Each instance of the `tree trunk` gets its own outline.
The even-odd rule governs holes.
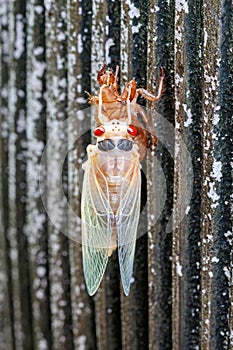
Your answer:
[[[195,349],[210,350],[219,349],[228,350],[233,347],[232,222],[232,139],[233,131],[232,120],[233,98],[232,92],[233,70],[233,9],[231,0],[207,1],[104,0],[58,0],[2,0],[0,11],[1,38],[0,43],[0,121],[1,125],[0,148],[0,229],[0,349],[18,350],[75,349],[129,349],[178,350]],[[95,142],[92,133],[95,123],[93,110],[89,106],[86,91],[93,95],[98,94],[97,73],[105,61],[113,70],[119,65],[119,84],[122,89],[126,82],[135,79],[138,86],[157,93],[160,67],[165,70],[165,86],[162,97],[156,104],[139,97],[139,103],[146,107],[152,128],[160,139],[156,151],[148,153],[142,164],[142,206],[130,294],[125,297],[121,284],[117,251],[113,253],[101,284],[95,296],[91,297],[87,294],[82,267],[81,198],[83,173],[82,166],[86,159],[86,146]]]

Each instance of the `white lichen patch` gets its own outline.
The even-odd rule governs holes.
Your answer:
[[[184,112],[186,113],[187,117],[186,121],[184,122],[184,126],[187,127],[191,124],[192,124],[193,120],[192,113],[190,108],[189,107],[188,109],[186,104],[183,104]]]
[[[141,23],[136,24],[138,25],[132,26],[132,33],[134,34],[139,33],[140,29],[142,25]]]
[[[208,46],[207,45],[208,35],[206,28],[204,28],[204,47]]]
[[[83,51],[83,46],[82,35],[79,33],[77,37],[77,50],[80,55]]]
[[[3,139],[8,137],[9,133],[9,129],[7,121],[2,121],[1,124],[1,135]],[[1,111],[2,113],[2,110]]]
[[[20,110],[19,112],[19,116],[18,116],[16,129],[17,133],[22,133],[24,130],[25,132],[26,124],[25,111],[24,110]]]
[[[176,256],[176,260],[175,258],[176,262],[176,271],[178,276],[181,277],[183,276],[182,270],[182,266],[179,261],[179,256]]]
[[[232,285],[232,273],[226,265],[224,268],[223,266],[223,269],[224,273],[227,278],[230,284],[231,283]]]
[[[215,255],[214,258],[213,256],[211,260],[212,262],[213,263],[218,263],[219,261],[219,257],[218,259]]]
[[[208,274],[210,278],[213,278],[213,272],[211,271],[209,271]]]
[[[44,48],[39,46],[35,48],[34,51],[34,55],[36,56],[40,55],[44,53]]]
[[[78,337],[77,344],[77,350],[85,350],[86,348],[86,340],[87,340],[85,335],[82,335]]]
[[[140,12],[138,8],[136,7],[135,6],[130,0],[126,0],[126,4],[129,6],[129,10],[128,14],[131,19],[135,18],[139,18],[140,16]]]
[[[216,192],[215,185],[213,182],[210,182],[209,185],[209,190],[207,194],[208,196],[212,201],[212,208],[216,208],[218,204],[218,201],[220,197]]]
[[[38,277],[43,278],[46,274],[47,271],[45,267],[43,266],[38,266],[36,272],[36,273]]]
[[[215,108],[215,109],[213,117],[213,125],[217,125],[218,124],[220,119],[219,112],[221,108],[218,104]]]
[[[16,19],[16,35],[15,44],[14,57],[15,59],[19,59],[22,55],[25,49],[25,40],[24,23],[24,19],[22,14],[17,14]]]
[[[43,12],[44,11],[42,6],[38,5],[37,4],[34,8],[36,13],[39,15],[41,15]]]
[[[179,12],[183,11],[187,14],[189,13],[188,2],[187,0],[176,0],[175,4],[176,8],[177,11]]]
[[[106,63],[109,64],[111,63],[110,50],[111,47],[115,45],[115,44],[112,38],[111,38],[107,39],[107,40],[105,44],[105,49]]]
[[[232,247],[233,243],[233,232],[229,231],[228,231],[224,234],[230,246],[231,245]]]
[[[219,161],[214,160],[213,165],[213,169],[211,174],[216,181],[220,182],[222,177],[222,163]]]

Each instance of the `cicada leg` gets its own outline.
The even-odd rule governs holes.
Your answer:
[[[105,73],[107,65],[106,67],[106,63],[104,63],[103,66],[99,71],[97,75],[97,80],[100,85],[104,84],[104,81],[102,77]]]
[[[107,66],[105,62],[103,66],[100,70],[97,75],[97,81],[98,81],[100,85],[105,85],[109,86],[110,90],[112,87],[115,91],[116,90],[118,89],[118,85],[117,81],[118,77],[119,67],[118,65],[116,68],[115,76],[112,71],[113,70],[106,70]]]
[[[98,96],[91,95],[89,92],[85,91],[85,92],[88,96],[89,103],[93,105],[98,105],[99,101],[99,100]]]
[[[121,95],[120,96],[120,100],[123,102],[129,100],[131,102],[135,100],[135,95],[137,91],[136,88],[136,82],[135,80],[131,80],[131,81],[127,83],[123,90]]]
[[[148,100],[154,102],[158,101],[161,97],[163,92],[164,84],[164,80],[165,76],[164,74],[164,70],[161,66],[160,71],[160,78],[158,91],[157,95],[155,95],[149,92],[145,89],[144,88],[140,88],[136,90],[136,93],[132,102],[136,102],[139,95],[139,94],[141,95]]]
[[[115,76],[113,85],[117,91],[118,88],[118,84],[117,80],[118,80],[119,66],[116,66]]]

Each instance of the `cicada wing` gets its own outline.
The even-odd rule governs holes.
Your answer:
[[[107,265],[108,257],[107,253],[101,248],[97,248],[85,246],[83,245],[82,247],[83,267],[86,284],[89,296],[90,295],[91,296],[95,294],[101,282]]]
[[[141,183],[141,178],[139,162],[135,162],[132,166],[127,175],[122,185],[121,192],[121,197],[118,217],[117,218],[118,244],[118,251],[120,270],[122,283],[125,295],[128,295],[130,290],[130,283],[133,271],[133,267],[137,234],[137,228],[139,219],[140,211]]]
[[[110,245],[112,232],[111,221],[111,208],[109,204],[109,194],[107,181],[96,164],[94,160],[90,157],[85,165],[85,172],[83,182],[83,186],[81,206],[82,220],[82,247],[83,267],[86,284],[89,295],[94,295],[99,286],[105,271],[108,259],[108,253]]]

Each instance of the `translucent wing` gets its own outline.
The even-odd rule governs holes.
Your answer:
[[[118,244],[118,251],[120,270],[122,283],[125,294],[128,295],[130,290],[130,282],[132,275],[136,241],[137,233],[137,229],[140,212],[140,205],[141,183],[140,165],[138,159],[135,160],[127,173],[121,189],[121,197],[119,210],[117,218]]]
[[[90,157],[85,164],[85,173],[84,175],[81,208],[82,216],[82,245],[83,267],[85,279],[89,295],[93,295],[99,287],[107,265],[109,248],[111,240],[112,229],[111,224],[111,218],[112,212],[109,203],[109,194],[107,181],[98,167],[95,157]]]

